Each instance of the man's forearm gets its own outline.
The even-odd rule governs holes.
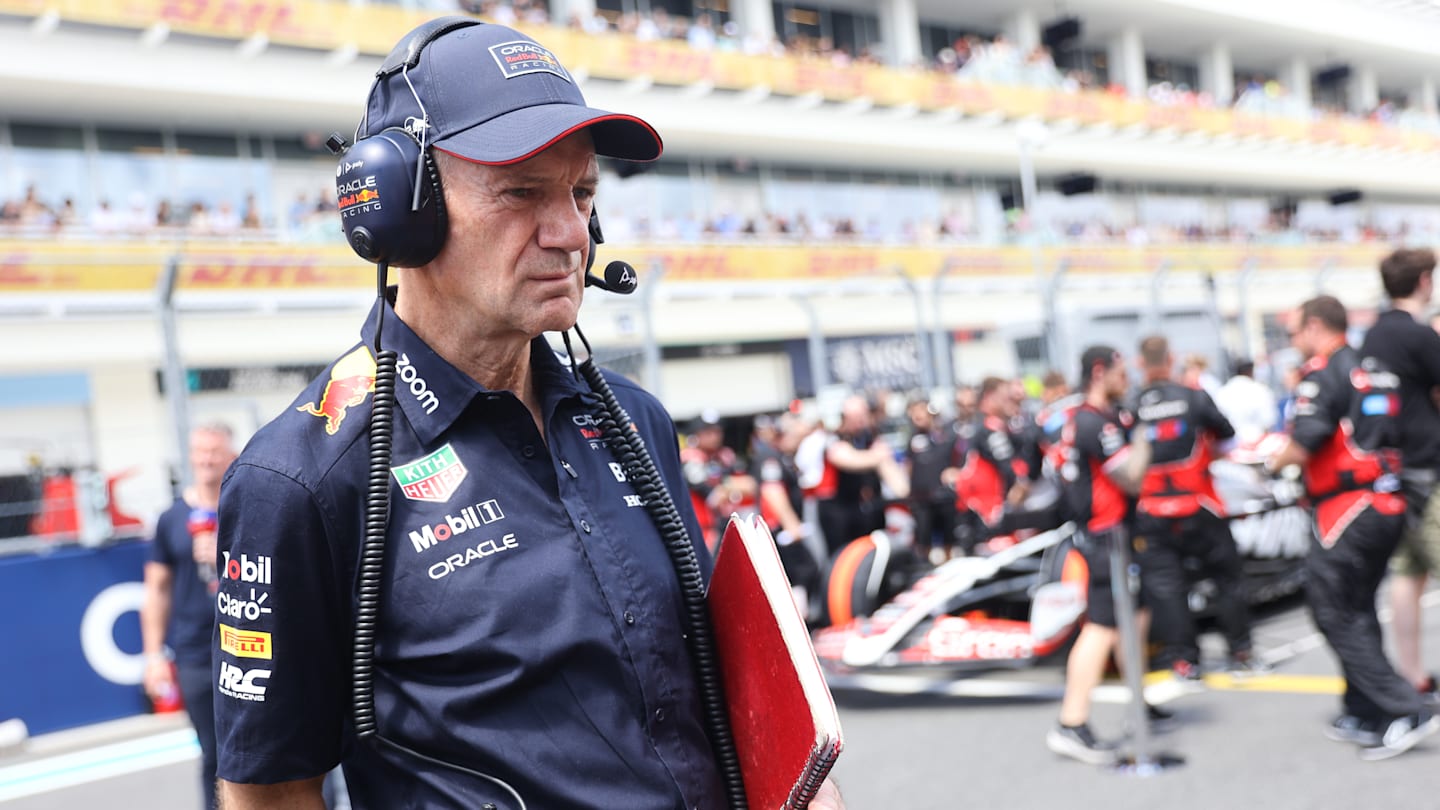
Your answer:
[[[1119,487],[1129,495],[1138,495],[1143,487],[1144,478],[1152,457],[1152,448],[1143,428],[1137,429],[1123,461],[1111,471],[1111,477]]]
[[[224,780],[217,780],[217,792],[220,810],[326,810],[322,790],[324,776],[309,779],[268,785],[231,783]]]

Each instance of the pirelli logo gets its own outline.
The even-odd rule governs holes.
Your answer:
[[[241,658],[256,658],[270,660],[272,656],[271,647],[271,634],[268,632],[241,630],[220,623],[220,651]]]

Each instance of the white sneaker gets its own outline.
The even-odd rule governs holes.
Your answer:
[[[1424,739],[1440,730],[1440,716],[1431,714],[1427,711],[1423,711],[1418,714],[1398,718],[1391,722],[1383,734],[1379,744],[1362,748],[1359,753],[1360,759],[1368,761],[1378,761],[1391,758],[1407,751]]]

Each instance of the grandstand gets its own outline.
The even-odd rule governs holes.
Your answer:
[[[655,123],[668,147],[658,166],[607,165],[599,203],[609,241],[600,258],[623,256],[642,270],[642,292],[626,300],[592,297],[581,320],[596,346],[656,389],[680,418],[709,405],[734,414],[773,409],[826,383],[933,388],[990,373],[1065,368],[1083,338],[1168,325],[1178,349],[1261,354],[1281,343],[1270,316],[1322,287],[1365,309],[1379,303],[1372,267],[1392,241],[1432,242],[1440,231],[1440,122],[1436,110],[1440,14],[1422,1],[1071,0],[1057,17],[1052,3],[926,0],[585,0],[375,3],[312,0],[0,0],[0,335],[12,349],[0,366],[0,476],[32,465],[136,469],[129,498],[142,515],[164,503],[167,469],[178,455],[162,377],[169,360],[187,371],[191,415],[229,419],[244,437],[290,401],[303,378],[354,340],[372,274],[341,242],[329,187],[335,165],[321,145],[329,131],[351,132],[378,61],[405,29],[439,13],[475,13],[525,29],[560,55],[595,106],[633,112]],[[173,312],[178,341],[166,341],[166,312]]]

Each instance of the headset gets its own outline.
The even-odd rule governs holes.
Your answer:
[[[423,24],[397,45],[378,70],[370,94],[383,81],[399,72],[414,98],[422,116],[409,119],[404,127],[389,127],[372,135],[368,133],[368,112],[357,127],[354,144],[347,147],[332,135],[332,151],[344,152],[336,171],[337,201],[348,245],[365,261],[418,268],[434,259],[444,246],[449,227],[440,175],[427,140],[430,126],[425,107],[408,76],[408,70],[416,66],[425,47],[451,31],[482,25],[480,20],[450,15]],[[610,262],[603,278],[591,274],[597,245],[605,242],[596,211],[592,208],[588,223],[589,243],[584,284],[620,294],[631,294],[639,284],[634,268],[622,261]]]
[[[374,647],[377,635],[390,502],[390,467],[394,425],[397,353],[382,344],[388,266],[419,267],[431,262],[443,248],[449,227],[440,178],[427,141],[430,125],[424,105],[408,76],[426,46],[447,33],[484,23],[470,18],[453,16],[436,19],[414,30],[394,48],[378,70],[353,146],[337,133],[326,142],[339,159],[336,176],[338,206],[348,244],[362,258],[377,265],[377,303],[373,347],[376,369],[369,435],[370,442],[363,539],[359,556],[351,662],[352,718],[357,738],[377,742],[417,759],[486,781],[509,794],[521,810],[526,803],[508,784],[486,774],[412,749],[380,735],[374,703]],[[695,672],[703,719],[731,808],[744,810],[748,805],[723,693],[701,571],[688,532],[644,442],[595,363],[588,341],[577,325],[573,328],[586,351],[586,359],[577,365],[568,332],[561,333],[575,376],[584,380],[601,401],[597,417],[607,444],[625,469],[666,548],[681,587],[687,647]],[[397,73],[403,76],[421,114],[400,127],[390,127],[372,135],[368,133],[368,102],[381,82]],[[593,207],[588,222],[589,247],[584,284],[624,295],[634,291],[638,282],[634,269],[622,260],[609,262],[602,278],[591,273],[597,245],[605,240]]]

